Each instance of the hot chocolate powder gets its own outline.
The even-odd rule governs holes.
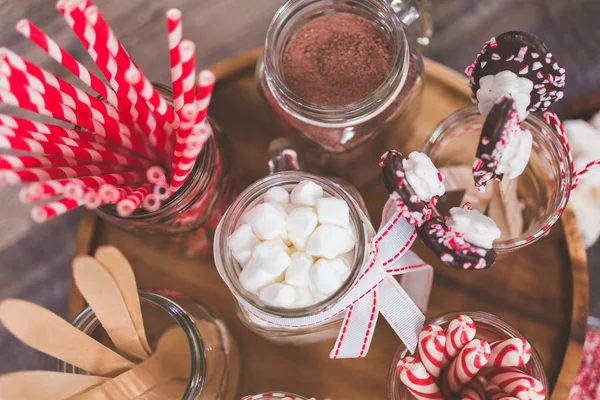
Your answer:
[[[367,96],[380,86],[390,73],[393,63],[392,50],[382,30],[365,18],[348,12],[333,12],[316,18],[304,24],[293,36],[289,42],[285,51],[282,65],[285,84],[295,95],[315,104],[331,106],[345,105],[359,100]]]

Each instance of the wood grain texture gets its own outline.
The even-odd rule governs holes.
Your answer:
[[[436,273],[428,315],[457,310],[479,310],[493,313],[511,323],[527,337],[540,354],[558,400],[569,390],[581,356],[584,330],[587,318],[587,275],[585,254],[572,214],[568,210],[561,223],[554,228],[547,237],[520,251],[500,257],[496,266],[490,270],[472,273],[454,270],[442,264],[418,242],[415,247],[418,253],[435,267]],[[399,341],[384,319],[380,319],[369,355],[361,360],[329,360],[327,356],[332,343],[328,342],[308,347],[278,346],[247,330],[236,316],[228,290],[216,272],[212,259],[188,259],[165,254],[143,235],[129,233],[95,218],[89,214],[82,225],[82,232],[91,232],[88,224],[97,223],[91,237],[78,237],[79,247],[89,253],[98,245],[116,244],[131,261],[140,287],[166,287],[192,295],[204,302],[225,319],[240,343],[243,375],[239,395],[279,388],[318,397],[374,399],[384,398],[387,372]],[[264,106],[254,83],[253,68],[258,52],[215,66],[214,70],[219,78],[214,94],[210,112],[231,140],[234,171],[244,171],[244,182],[249,183],[267,174],[267,144],[278,134],[272,112]],[[415,140],[411,142],[411,150],[417,149],[425,137],[444,116],[470,103],[468,93],[460,75],[436,63],[427,61],[425,87]],[[387,195],[381,183],[377,181],[361,190],[376,226]],[[76,312],[81,303],[80,296],[73,292],[71,309]]]

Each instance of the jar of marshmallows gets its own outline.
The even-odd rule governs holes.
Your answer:
[[[272,173],[252,184],[240,194],[224,215],[217,229],[214,244],[215,263],[221,276],[231,290],[239,317],[249,329],[273,341],[297,344],[311,343],[333,338],[338,334],[344,312],[325,320],[319,318],[319,314],[337,304],[350,290],[369,254],[369,243],[375,232],[366,214],[360,206],[362,199],[353,197],[340,183],[327,178],[295,170]],[[300,319],[311,322],[297,324]],[[353,191],[354,196],[360,196],[357,191]]]

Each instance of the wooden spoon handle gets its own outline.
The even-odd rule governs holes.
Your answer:
[[[78,256],[73,262],[73,276],[76,284],[81,293],[93,310],[95,314],[120,353],[128,354],[144,360],[148,355],[141,343],[138,335],[118,286],[108,271],[95,259],[89,256]]]
[[[0,399],[25,399],[48,400],[56,400],[65,399],[77,393],[105,382],[108,378],[87,375],[83,375],[46,371],[21,371],[0,376]]]
[[[143,321],[136,279],[132,268],[125,256],[115,247],[111,246],[101,246],[96,250],[95,257],[99,262],[111,275],[118,286],[140,340],[147,353],[151,355],[152,351],[147,339]]]
[[[136,365],[106,347],[79,330],[58,316],[44,308],[33,303],[16,299],[5,299],[0,302],[0,322],[5,326],[7,330],[24,343],[35,349],[87,371],[92,374],[103,376],[114,376]]]

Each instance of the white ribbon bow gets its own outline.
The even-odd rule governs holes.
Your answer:
[[[416,237],[415,228],[399,215],[394,201],[388,201],[384,208],[381,227],[372,240],[369,261],[362,267],[361,272],[354,285],[340,301],[331,307],[314,315],[296,318],[283,318],[264,313],[238,297],[238,302],[255,318],[264,324],[287,328],[306,328],[320,325],[345,312],[345,317],[334,347],[330,354],[330,358],[357,358],[367,356],[379,313],[383,315],[402,341],[411,352],[415,350],[425,317],[419,308],[426,309],[433,278],[433,268],[424,262],[409,249]],[[399,284],[392,275],[404,274],[401,280],[407,291]]]

